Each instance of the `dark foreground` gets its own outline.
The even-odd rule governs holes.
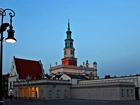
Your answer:
[[[140,105],[140,101],[101,101],[85,100],[44,100],[46,101],[42,100],[31,100],[17,99],[13,100],[7,99],[5,100],[3,105]]]

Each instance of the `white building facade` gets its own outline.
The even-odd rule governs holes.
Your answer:
[[[49,69],[50,73],[50,75],[59,74],[65,74],[63,73],[72,74],[77,74],[84,75],[88,77],[90,77],[90,76],[94,79],[98,79],[97,70],[98,69],[96,69],[93,67],[94,68],[90,67],[81,66],[77,67],[79,66],[64,65],[58,65],[56,66],[50,67],[50,71]]]
[[[41,80],[36,80],[36,81],[34,80],[30,81],[26,82],[28,81],[15,82],[14,84],[14,88],[13,93],[14,91],[14,97],[17,98],[36,99],[41,99],[45,100],[54,99],[65,99],[70,98],[70,85],[71,85],[70,81],[58,80],[51,80],[43,79]]]
[[[15,82],[14,85],[14,94],[15,98],[22,98],[31,99],[29,98],[38,99],[48,100],[53,99],[84,99],[101,100],[135,100],[135,86],[133,83],[127,82],[106,83],[94,84],[91,85],[87,84],[83,85],[77,84],[79,85],[74,84],[72,85],[70,81],[60,80],[53,80],[41,79],[43,80],[38,80],[34,81],[34,80],[28,82],[24,81],[20,82]]]
[[[102,83],[100,84],[104,83],[108,83],[109,85],[109,83],[120,82],[129,82],[134,83],[135,87],[137,92],[136,93],[139,100],[140,98],[140,75],[136,76],[127,76],[121,77],[111,78],[105,79],[91,80],[87,80],[79,81],[79,83],[77,84],[81,85],[85,85],[89,84],[87,85],[97,84],[100,83],[98,84]]]

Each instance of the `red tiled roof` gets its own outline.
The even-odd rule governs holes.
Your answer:
[[[31,79],[37,78],[35,79],[41,79],[43,73],[42,66],[39,61],[30,60],[18,58],[16,58],[14,56],[16,68],[19,75],[19,79],[26,79],[26,78],[29,74],[31,77]]]

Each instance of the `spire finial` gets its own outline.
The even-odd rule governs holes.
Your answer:
[[[70,31],[70,19],[68,19],[68,31]]]

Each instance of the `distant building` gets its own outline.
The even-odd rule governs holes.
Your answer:
[[[20,58],[16,58],[15,56],[13,57],[12,66],[10,70],[9,82],[8,85],[9,83],[8,89],[10,92],[13,88],[14,81],[15,82],[20,81],[25,80],[23,81],[30,80],[38,80],[43,78],[44,74],[43,64],[42,64],[40,59],[39,61],[24,59]],[[29,77],[31,78],[28,78]]]
[[[9,73],[7,74],[3,74],[2,77],[2,91],[4,92],[8,92],[8,83]]]
[[[79,83],[81,85],[88,84],[92,85],[95,84],[99,84],[108,83],[108,84],[116,82],[127,82],[134,83],[135,87],[135,93],[136,97],[135,95],[137,101],[138,100],[140,99],[140,75],[135,75],[127,76],[115,77],[117,76],[111,77],[109,76],[111,75],[106,75],[105,78],[100,79],[96,80],[87,80],[79,81],[78,85]]]
[[[61,65],[57,65],[57,63],[56,61],[56,66],[53,66],[53,68],[50,64],[50,70],[49,68],[50,74],[51,75],[64,74],[64,73],[68,74],[85,75],[87,78],[92,79],[98,79],[97,70],[97,63],[95,62],[93,62],[93,67],[90,67],[89,62],[88,64],[88,60],[86,60],[86,64],[84,61],[83,64],[83,65],[78,66],[77,63],[77,58],[75,58],[75,49],[73,45],[73,41],[74,41],[71,36],[72,31],[70,29],[70,24],[68,20],[68,28],[66,32],[67,36],[65,40],[64,56],[65,57],[61,59],[62,63]]]

